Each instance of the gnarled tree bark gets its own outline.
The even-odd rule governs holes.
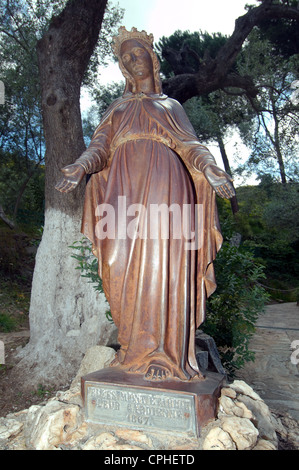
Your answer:
[[[20,354],[22,358],[18,368],[30,367],[30,377],[23,377],[32,385],[40,383],[53,385],[67,383],[76,373],[83,355],[88,348],[98,343],[107,344],[115,328],[107,322],[104,314],[108,307],[104,295],[98,294],[93,287],[81,278],[69,246],[82,237],[80,231],[84,190],[83,183],[75,192],[64,196],[55,189],[55,185],[62,176],[60,169],[76,160],[85,149],[80,112],[80,87],[90,59],[98,39],[107,0],[73,0],[68,2],[62,13],[53,19],[48,30],[37,45],[42,95],[42,108],[46,146],[45,164],[46,179],[45,198],[46,202],[44,231],[37,255],[32,287],[30,311],[30,342]]]

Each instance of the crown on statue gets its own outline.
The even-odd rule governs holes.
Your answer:
[[[149,36],[144,30],[140,32],[134,27],[130,30],[132,31],[127,31],[125,27],[121,26],[118,31],[120,31],[118,35],[113,37],[112,47],[114,54],[118,57],[120,53],[120,49],[123,42],[134,39],[137,40],[141,40],[145,42],[152,48],[153,48],[154,39],[153,34],[149,34]]]

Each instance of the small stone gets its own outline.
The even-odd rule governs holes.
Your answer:
[[[117,443],[117,439],[112,434],[108,432],[103,432],[105,433],[102,433],[97,436],[91,438],[86,442],[82,448],[82,450],[97,450],[109,448],[113,446]]]
[[[233,401],[232,399],[225,395],[224,395],[220,397],[219,402],[219,409],[220,413],[219,417],[222,413],[225,415],[230,416],[234,416],[251,419],[252,418],[252,414],[250,410],[248,409],[244,403],[237,401]]]
[[[21,431],[23,427],[23,423],[20,422],[16,420],[12,419],[1,418],[0,421],[0,439],[5,440],[9,439],[9,438],[17,436]]]
[[[228,416],[242,416],[243,412],[240,408],[236,406],[232,399],[226,396],[221,396],[219,400],[219,409],[220,413],[223,413]]]
[[[260,400],[261,402],[261,397],[247,384],[243,381],[239,380],[235,380],[230,386],[233,390],[240,394],[249,396],[250,397],[255,400]]]
[[[81,382],[81,377],[95,371],[100,370],[104,368],[109,366],[109,365],[115,357],[115,350],[109,347],[103,346],[95,346],[88,349],[81,363],[80,367],[76,376],[72,382],[70,389],[79,386]]]
[[[210,431],[206,437],[203,444],[203,450],[236,450],[236,446],[230,436],[228,432],[225,431],[219,427],[215,427],[210,430]]]
[[[169,450],[180,450],[184,451],[199,450],[199,443],[194,441],[192,442],[187,443],[183,444],[179,444],[177,445],[172,449]]]
[[[274,417],[272,414],[272,420],[275,431],[277,433],[283,438],[286,439],[288,435],[288,430],[282,423],[280,418],[278,417]]]
[[[242,395],[244,396],[239,396],[239,400],[251,411],[253,416],[252,419],[253,422],[256,426],[259,431],[259,438],[272,441],[276,443],[277,441],[277,436],[275,430],[275,422],[272,418],[272,416],[268,407],[263,401],[259,400],[255,400],[248,396]]]
[[[67,440],[67,445],[69,446],[73,446],[77,444],[79,442],[85,439],[88,431],[88,424],[85,422],[83,422],[83,423],[74,433],[70,434],[70,435]]]
[[[140,443],[150,447],[152,446],[152,440],[145,434],[139,431],[132,430],[119,428],[120,429],[117,429],[115,434],[120,438],[127,441]]]
[[[298,429],[296,430],[290,430],[288,434],[288,440],[297,448],[295,449],[299,449],[299,433]]]
[[[159,449],[178,450],[183,450],[188,449],[192,450],[197,449],[199,445],[199,440],[194,437],[190,438],[168,433],[160,432],[154,435],[156,446],[159,441]]]
[[[72,433],[76,431],[80,427],[82,423],[79,415],[80,411],[80,407],[76,405],[70,405],[55,401],[49,401],[45,406],[35,407],[37,409],[31,409],[31,411],[25,424],[28,445],[36,450],[54,450],[61,444],[66,444],[70,438]]]
[[[263,439],[260,439],[257,443],[255,447],[251,450],[268,450],[272,451],[277,449],[276,448],[275,445],[271,442]]]
[[[240,408],[241,408],[242,412],[242,414],[240,415],[242,418],[246,418],[251,420],[253,419],[253,415],[252,413],[243,402],[237,401],[235,401],[235,405]]]
[[[221,394],[222,396],[226,396],[230,398],[234,399],[238,396],[237,395],[236,391],[228,387],[225,387],[221,389]]]
[[[79,384],[77,385],[75,387],[75,385],[71,388],[65,391],[58,391],[53,399],[53,400],[60,401],[65,403],[69,403],[78,405],[82,407],[83,405],[81,393],[81,388]]]
[[[249,450],[253,448],[256,444],[258,435],[258,431],[251,421],[247,418],[233,417],[224,418],[221,424],[221,428],[228,433],[234,442],[238,450]]]

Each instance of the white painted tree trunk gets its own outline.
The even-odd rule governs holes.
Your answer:
[[[27,370],[25,380],[32,386],[40,384],[55,385],[66,385],[76,374],[84,354],[89,347],[96,345],[107,345],[116,340],[116,327],[106,319],[105,312],[110,308],[104,295],[95,291],[94,286],[81,276],[81,271],[75,269],[78,265],[76,260],[71,257],[72,251],[69,246],[83,237],[80,231],[81,221],[52,208],[46,211],[44,231],[41,243],[38,249],[32,287],[30,313],[30,343],[18,354],[22,359],[18,365],[18,369]]]
[[[38,43],[37,50],[41,87],[41,99],[43,118],[43,126],[46,144],[45,165],[45,221],[43,238],[37,253],[31,295],[30,318],[30,342],[20,353],[21,360],[18,365],[18,374],[32,387],[39,384],[48,385],[66,385],[76,374],[83,355],[88,348],[97,344],[108,345],[116,328],[106,320],[105,311],[108,307],[104,295],[97,294],[87,279],[82,278],[68,247],[83,237],[80,233],[82,208],[84,196],[84,185],[68,194],[61,194],[54,188],[62,176],[60,169],[74,162],[85,150],[80,109],[80,89],[91,56],[98,40],[107,0],[74,0],[67,3],[63,10],[57,17],[53,17],[48,29]]]

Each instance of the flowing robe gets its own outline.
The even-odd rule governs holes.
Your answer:
[[[213,260],[222,243],[215,203],[215,193],[199,169],[214,160],[207,148],[201,145],[181,105],[176,101],[164,95],[128,93],[114,102],[108,109],[94,134],[89,147],[79,159],[91,174],[87,184],[81,232],[92,242],[99,260],[99,273],[102,279],[104,292],[109,303],[113,320],[118,329],[118,338],[121,348],[118,353],[119,366],[126,371],[144,374],[154,365],[163,367],[173,379],[188,380],[200,376],[195,355],[195,330],[204,320],[206,299],[216,288],[213,266]],[[189,231],[197,234],[197,249],[193,249],[187,240]],[[115,234],[107,229],[114,221],[116,225]],[[167,208],[171,209],[169,213],[150,212],[160,208],[162,212]],[[103,221],[106,213],[106,237],[103,233]],[[190,215],[178,218],[177,213]]]

